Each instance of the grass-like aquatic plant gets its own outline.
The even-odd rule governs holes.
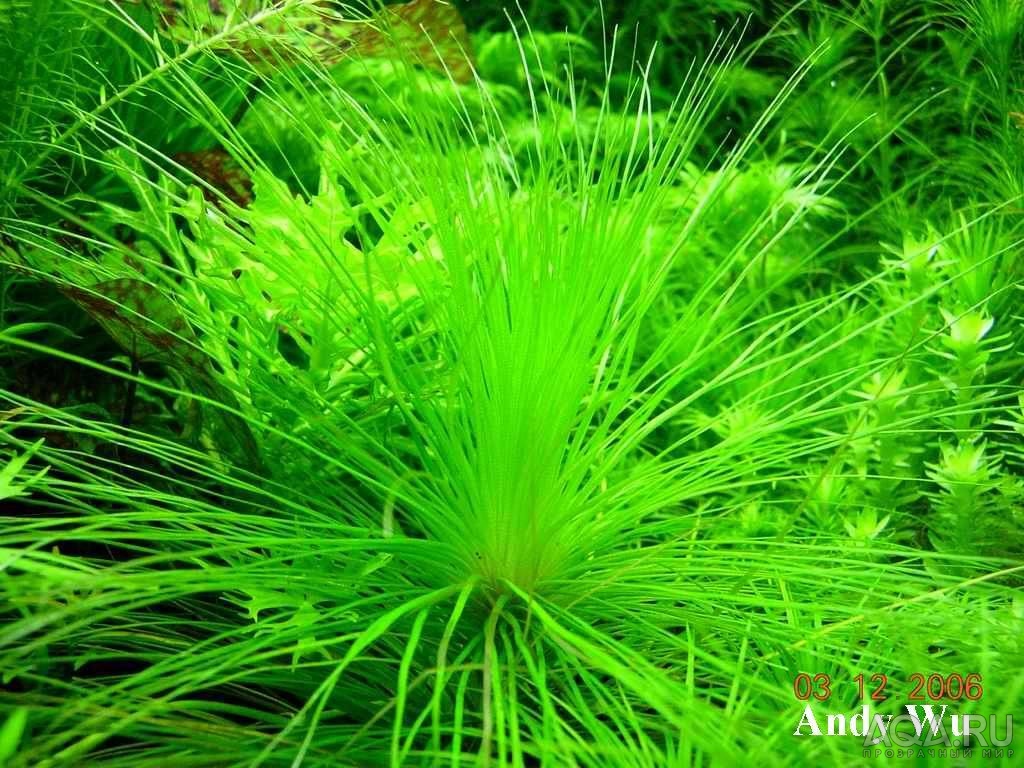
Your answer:
[[[965,160],[940,182],[972,197],[930,199],[938,149],[923,149],[922,119],[953,110],[954,96],[929,96],[913,108],[895,104],[890,69],[903,50],[938,59],[907,11],[888,39],[884,3],[850,4],[834,44],[868,46],[866,75],[835,87],[844,59],[816,35],[838,18],[815,4],[788,12],[748,49],[740,25],[709,41],[678,72],[607,27],[598,44],[502,19],[500,32],[445,36],[428,2],[371,14],[301,3],[184,6],[172,22],[146,6],[83,0],[29,6],[67,36],[52,41],[12,26],[12,85],[4,143],[1,419],[0,759],[23,766],[371,766],[380,765],[635,766],[857,764],[860,742],[792,737],[804,707],[792,685],[799,671],[830,676],[834,710],[860,707],[854,677],[884,672],[903,695],[914,672],[981,676],[986,710],[1011,713],[1021,700],[1021,400],[1019,175],[975,193],[991,170]],[[981,86],[1020,52],[975,4],[952,10],[932,3],[933,24],[973,24],[1003,42],[990,61],[958,57],[956,76]],[[967,144],[1012,156],[1022,143],[1010,116],[962,128]],[[996,84],[982,110],[1006,114],[1013,89]],[[772,70],[771,55],[796,50],[804,57]],[[894,225],[916,203],[930,215]],[[34,67],[61,86],[41,91]],[[350,45],[340,64],[323,53]]]

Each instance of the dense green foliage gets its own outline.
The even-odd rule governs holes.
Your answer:
[[[793,695],[798,672],[830,675],[833,693],[821,713],[860,708],[855,675],[888,674],[890,697],[876,711],[902,712],[914,673],[980,675],[985,691],[971,713],[1018,713],[1024,697],[1024,9],[1021,0],[936,0],[579,2],[459,3],[469,37],[450,7],[418,0],[415,23],[404,27],[399,11],[304,0],[156,3],[105,0],[0,0],[0,764],[15,766],[668,766],[952,764],[947,756],[863,756],[862,738],[794,738],[805,705]]]

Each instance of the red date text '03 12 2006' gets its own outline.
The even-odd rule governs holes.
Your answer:
[[[984,692],[982,676],[977,673],[963,674],[955,673],[946,675],[914,673],[909,676],[905,682],[908,700],[915,701],[965,700],[972,701],[980,700]],[[801,672],[793,680],[793,692],[797,699],[803,701],[811,700],[826,701],[832,696],[835,682],[831,675],[823,673],[811,673]],[[889,675],[879,673],[870,675],[860,674],[845,682],[856,684],[859,698],[868,698],[873,701],[884,701],[894,693]]]

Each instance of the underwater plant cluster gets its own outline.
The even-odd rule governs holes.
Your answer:
[[[14,768],[351,767],[668,768],[1013,764],[1012,718],[1024,702],[1024,10],[1022,0],[692,0],[348,3],[331,0],[6,0],[0,6],[0,765]]]

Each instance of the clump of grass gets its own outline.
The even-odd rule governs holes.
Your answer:
[[[44,146],[48,169],[90,168],[74,195],[43,186],[27,161],[8,181],[5,253],[20,297],[26,276],[50,284],[98,321],[107,341],[82,349],[52,323],[7,324],[0,334],[7,355],[46,357],[124,388],[105,405],[46,401],[5,379],[0,438],[18,456],[0,468],[0,494],[20,500],[4,517],[0,665],[6,677],[0,751],[14,765],[668,765],[809,764],[860,755],[859,745],[788,739],[803,707],[791,688],[798,670],[831,675],[836,708],[854,708],[857,673],[976,672],[995,682],[985,704],[1012,709],[1022,682],[1013,586],[1020,521],[997,519],[1020,482],[988,453],[1019,425],[1016,348],[1002,334],[1013,322],[1015,228],[983,211],[874,260],[864,255],[872,211],[897,202],[889,158],[848,158],[834,136],[805,142],[806,157],[765,149],[816,59],[801,64],[728,151],[706,154],[710,126],[727,108],[737,52],[732,38],[692,65],[668,108],[654,114],[649,62],[619,69],[612,50],[599,88],[581,87],[572,68],[551,77],[528,36],[515,46],[523,92],[512,102],[482,79],[466,86],[398,64],[352,61],[330,70],[304,59],[271,76],[219,55],[201,38],[175,47],[132,13],[111,12],[113,42],[137,53],[137,74],[84,111],[65,103],[70,126]],[[132,122],[156,105],[175,112],[177,143],[230,158],[236,182],[228,189],[174,156],[180,147],[142,137]],[[857,210],[842,193],[863,174],[877,182],[882,201]],[[881,147],[906,125],[896,120],[874,143]]]

